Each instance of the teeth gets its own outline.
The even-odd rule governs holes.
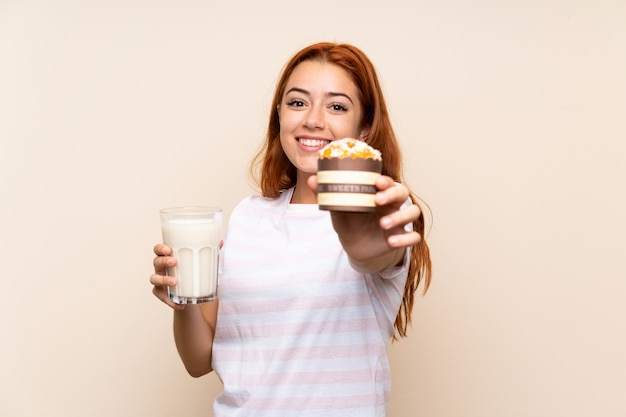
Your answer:
[[[315,139],[310,139],[300,138],[299,141],[302,145],[310,147],[317,147],[326,145],[328,142],[327,140]]]

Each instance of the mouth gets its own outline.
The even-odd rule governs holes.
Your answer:
[[[303,137],[298,137],[297,140],[303,147],[309,148],[320,149],[332,141],[325,139],[317,138]]]

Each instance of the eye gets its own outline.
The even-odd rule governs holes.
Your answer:
[[[305,103],[302,100],[298,99],[292,99],[287,102],[286,105],[290,107],[303,107]]]
[[[345,112],[349,109],[345,106],[339,103],[334,103],[329,107],[334,111],[341,112]]]

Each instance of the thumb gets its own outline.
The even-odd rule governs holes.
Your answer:
[[[317,194],[317,188],[318,184],[317,179],[317,175],[313,174],[307,180],[307,184],[312,191],[316,194]]]

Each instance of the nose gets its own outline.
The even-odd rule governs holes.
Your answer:
[[[311,129],[323,129],[325,126],[324,112],[322,106],[312,106],[307,112],[304,118],[303,123],[304,126]]]

